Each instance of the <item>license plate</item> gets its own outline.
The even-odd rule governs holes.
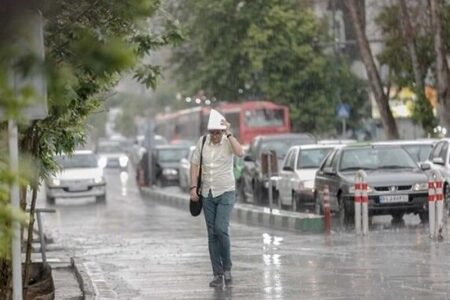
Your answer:
[[[69,187],[69,191],[75,192],[78,191],[83,191],[87,190],[87,186],[83,185],[74,185]]]
[[[381,201],[379,202],[384,204],[387,203],[402,203],[410,201],[408,195],[387,195],[385,196],[380,196],[379,200]]]

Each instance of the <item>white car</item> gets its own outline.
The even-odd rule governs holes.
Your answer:
[[[122,170],[127,170],[128,166],[129,159],[127,154],[121,145],[121,144],[115,141],[105,141],[98,144],[97,149],[98,154],[102,160],[106,161],[106,168],[119,168]]]
[[[60,171],[46,180],[46,187],[47,201],[51,204],[55,203],[55,198],[70,198],[91,197],[95,197],[97,201],[102,202],[106,201],[106,184],[103,172],[103,167],[96,154],[91,151],[76,151],[71,155],[60,155],[55,157],[56,162],[60,165],[61,169]]]
[[[429,156],[429,160],[426,162],[430,162],[431,168],[439,171],[443,177],[444,185],[444,194],[447,204],[450,200],[450,138],[445,138],[438,141],[434,146]]]
[[[180,163],[179,172],[179,187],[184,191],[189,191],[190,185],[190,161],[194,151],[196,147],[195,146],[191,146],[187,157],[181,159]]]
[[[289,207],[295,212],[300,204],[314,206],[314,181],[316,172],[324,158],[334,149],[344,145],[335,145],[329,144],[321,145],[315,144],[313,145],[292,146],[289,150],[283,161],[277,184],[279,199],[283,207]]]

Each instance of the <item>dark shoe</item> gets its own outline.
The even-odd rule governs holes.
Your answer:
[[[226,285],[230,285],[232,282],[232,280],[231,271],[225,271],[224,273],[224,277],[225,283]]]
[[[215,275],[213,279],[209,284],[210,287],[221,287],[223,284],[223,276],[221,275]]]

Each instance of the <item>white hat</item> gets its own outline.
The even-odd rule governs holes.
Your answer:
[[[219,112],[213,109],[211,109],[208,123],[207,128],[209,130],[216,130],[214,129],[221,130],[225,130],[226,128],[226,126],[221,124],[221,121],[226,119],[219,113]]]

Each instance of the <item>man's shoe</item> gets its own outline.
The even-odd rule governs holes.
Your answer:
[[[232,283],[232,280],[231,271],[226,271],[225,270],[224,275],[225,284],[228,285]]]
[[[223,284],[223,276],[221,275],[215,275],[213,279],[209,284],[210,287],[221,287]]]

